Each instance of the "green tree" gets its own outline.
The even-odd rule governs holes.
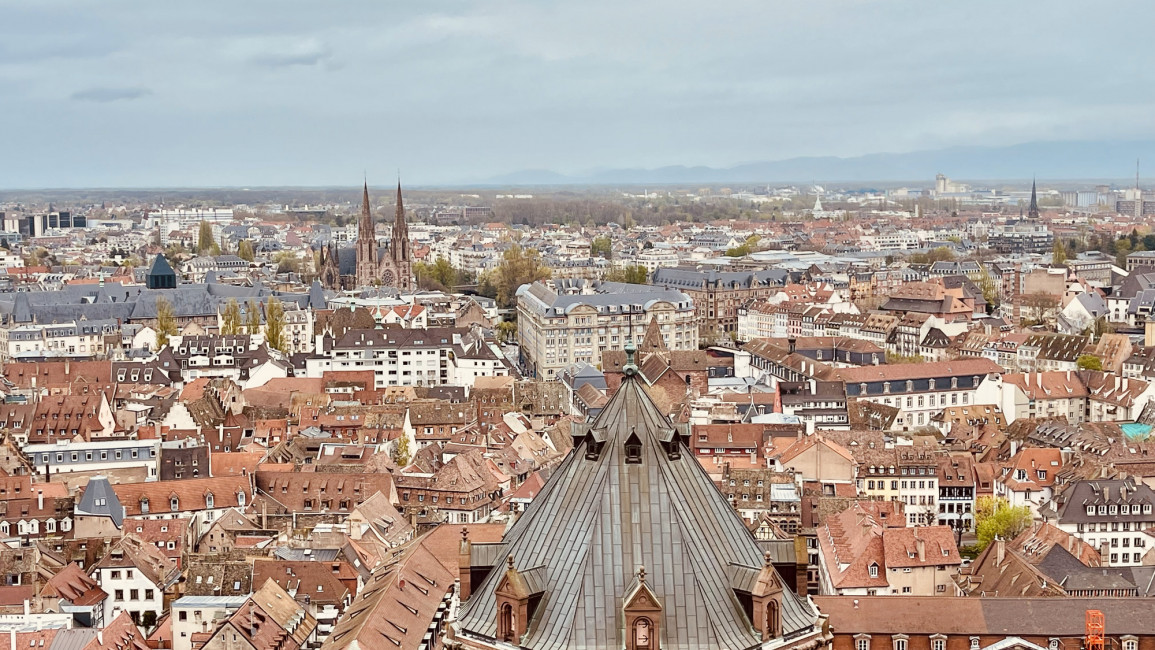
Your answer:
[[[411,459],[410,448],[408,436],[402,434],[399,438],[393,453],[392,459],[397,467],[404,467],[408,465]]]
[[[1133,244],[1129,238],[1124,237],[1120,239],[1115,243],[1116,261],[1116,265],[1122,268],[1126,268],[1126,259],[1133,249]]]
[[[274,261],[277,265],[277,273],[294,273],[299,274],[301,265],[300,260],[294,252],[290,251],[282,251],[275,256]]]
[[[516,341],[517,337],[517,326],[516,322],[510,321],[501,321],[495,326],[499,340],[503,342],[510,343]]]
[[[210,223],[206,221],[201,221],[199,227],[197,252],[201,254],[210,253],[216,244],[213,236],[212,227]]]
[[[1026,506],[1012,506],[1005,498],[999,497],[982,496],[976,502],[975,512],[976,532],[979,550],[983,549],[997,538],[1009,540],[1015,537],[1029,526],[1032,520],[1031,510]]]
[[[288,342],[285,330],[285,314],[283,305],[277,298],[273,297],[267,301],[265,319],[266,323],[265,332],[267,342],[270,347],[284,353],[288,353]]]
[[[222,318],[221,333],[224,335],[236,335],[241,334],[243,328],[241,311],[238,303],[235,298],[230,298],[222,312]]]
[[[984,267],[979,277],[978,286],[982,292],[983,297],[988,306],[988,313],[993,313],[994,309],[1001,303],[1001,297],[993,277],[988,270]]]
[[[446,258],[439,258],[430,263],[417,262],[413,266],[414,275],[420,288],[442,290],[449,290],[458,285],[468,283],[470,274],[455,268]]]
[[[638,265],[633,265],[629,266],[612,268],[605,274],[604,279],[608,281],[636,284],[645,284],[648,279],[648,271],[644,266]]]
[[[1082,354],[1077,359],[1077,367],[1082,370],[1090,370],[1101,371],[1103,370],[1102,361],[1099,357],[1089,354]]]
[[[591,256],[599,256],[606,259],[611,259],[612,255],[612,242],[609,236],[601,236],[593,239],[591,243]]]
[[[259,333],[261,329],[261,320],[260,305],[254,300],[249,300],[246,310],[246,319],[247,333],[250,335],[255,335]]]
[[[516,290],[523,285],[550,278],[552,274],[551,269],[542,263],[539,253],[535,250],[527,250],[516,244],[505,251],[501,263],[486,273],[484,282],[492,287],[498,306],[504,308],[513,308],[516,304]]]
[[[156,301],[157,323],[157,341],[158,347],[163,347],[167,345],[171,337],[177,334],[177,327],[175,313],[172,305],[168,300],[163,297],[158,297]]]
[[[954,251],[947,247],[943,246],[931,250],[925,253],[917,253],[913,254],[909,257],[909,261],[914,264],[930,264],[937,261],[953,261],[956,257]]]
[[[1065,265],[1067,258],[1067,250],[1061,239],[1055,238],[1053,247],[1052,262],[1056,265]]]
[[[255,261],[255,252],[252,243],[248,240],[242,240],[239,244],[237,250],[237,256],[249,262]]]

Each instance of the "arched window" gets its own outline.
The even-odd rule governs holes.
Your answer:
[[[244,492],[238,492],[237,497],[238,505],[242,507],[246,505],[246,496]]]
[[[779,605],[777,600],[771,599],[766,603],[765,614],[765,629],[770,637],[776,637],[780,636],[780,622]]]
[[[499,636],[505,641],[514,641],[515,618],[512,605],[509,603],[502,603],[499,621]]]
[[[640,618],[635,621],[633,630],[635,650],[640,650],[652,648],[652,625],[649,619],[645,618]]]
[[[214,499],[213,494],[210,492],[205,495],[206,507],[210,509],[214,507]]]

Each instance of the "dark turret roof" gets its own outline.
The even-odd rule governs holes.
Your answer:
[[[521,575],[531,575],[533,592],[543,595],[519,644],[527,649],[625,647],[620,617],[640,567],[645,566],[647,586],[662,604],[662,645],[671,648],[749,648],[762,645],[735,590],[745,590],[764,564],[763,551],[683,442],[679,442],[680,432],[658,409],[631,368],[618,391],[590,425],[577,425],[574,435],[585,434],[498,546],[474,544],[472,550],[478,564],[498,564],[465,601],[459,619],[461,635],[497,636],[496,590],[505,573],[500,568],[511,555]],[[782,595],[782,634],[804,633],[817,626],[817,613],[809,603],[787,590]],[[630,462],[625,446],[635,436],[641,447],[640,462]]]
[[[101,475],[92,477],[87,484],[79,504],[75,509],[75,514],[80,515],[104,516],[111,518],[116,528],[121,528],[123,523],[124,509],[106,477]]]

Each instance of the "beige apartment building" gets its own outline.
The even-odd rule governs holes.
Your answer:
[[[627,342],[641,343],[650,320],[656,317],[668,350],[698,350],[699,334],[692,300],[680,291],[651,286],[577,279],[564,279],[523,285],[518,291],[518,337],[522,364],[527,377],[551,380],[557,378],[564,367],[580,362],[600,367],[603,350],[622,350]]]

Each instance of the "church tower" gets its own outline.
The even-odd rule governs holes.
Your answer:
[[[392,269],[384,271],[383,278],[392,270],[393,282],[383,282],[388,286],[393,286],[403,291],[413,289],[412,274],[412,259],[411,246],[404,208],[400,181],[398,181],[396,197],[396,206],[395,219],[392,229],[390,244],[390,256]]]
[[[1033,220],[1039,220],[1039,210],[1037,200],[1036,182],[1033,178],[1030,201],[1027,216],[1028,219]]]
[[[380,279],[380,269],[378,255],[378,249],[366,180],[364,187],[362,211],[358,227],[358,236],[356,248],[356,284],[360,287],[376,285]]]

